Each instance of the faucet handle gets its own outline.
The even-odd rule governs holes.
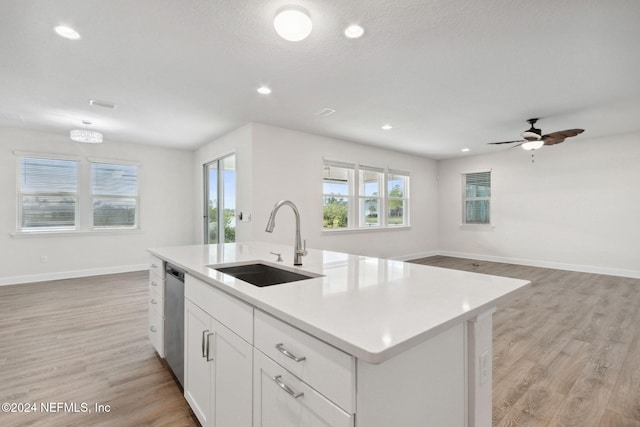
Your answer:
[[[277,262],[283,262],[283,260],[281,256],[281,253],[271,252],[269,253],[275,255],[278,257],[276,261]]]
[[[302,255],[305,255],[305,257],[308,253],[306,249],[306,239],[304,239],[303,242]]]

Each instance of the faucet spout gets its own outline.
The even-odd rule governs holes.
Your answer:
[[[306,241],[304,246],[302,243],[300,229],[300,214],[295,204],[288,200],[282,200],[275,204],[270,214],[268,222],[265,231],[271,233],[275,226],[275,218],[278,211],[282,206],[287,206],[291,207],[295,215],[296,225],[295,236],[294,265],[302,265],[301,257],[307,255],[306,246]]]

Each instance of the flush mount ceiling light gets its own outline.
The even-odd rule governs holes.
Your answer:
[[[77,40],[81,38],[80,34],[77,31],[70,27],[62,25],[54,27],[54,31],[60,36],[71,40]]]
[[[394,127],[390,126],[392,125],[386,124],[382,126],[381,125],[381,129],[386,130],[390,130]]]
[[[304,8],[297,6],[286,6],[279,9],[273,23],[275,30],[279,36],[288,41],[300,41],[306,38],[311,33],[312,27],[312,22],[308,12]]]
[[[544,141],[542,140],[536,140],[534,141],[529,141],[525,142],[521,145],[523,149],[528,150],[536,150],[540,148],[544,145]]]
[[[99,132],[85,129],[70,130],[70,137],[73,141],[85,143],[103,143],[103,134]]]
[[[347,27],[344,32],[345,36],[348,38],[354,39],[362,37],[364,33],[364,29],[360,25],[354,24]]]
[[[463,148],[462,147],[461,152],[468,152],[471,150],[468,148]]]
[[[271,94],[272,90],[268,87],[266,86],[262,86],[258,88],[257,91],[259,94],[266,95]]]

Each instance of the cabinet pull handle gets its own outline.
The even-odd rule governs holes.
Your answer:
[[[210,330],[204,330],[202,333],[202,356],[203,358],[207,357],[205,353],[205,337],[208,331]]]
[[[207,362],[215,360],[214,359],[209,357],[213,353],[210,348],[210,343],[214,340],[209,339],[216,333],[211,333],[207,334],[206,353],[206,358]]]
[[[158,266],[154,263],[152,263],[151,266],[151,268],[158,268]]]
[[[275,345],[276,349],[285,356],[295,361],[296,362],[300,362],[306,360],[306,357],[298,357],[293,354],[287,350],[283,347],[283,343],[279,343]]]
[[[152,281],[151,284],[151,286],[155,286],[153,287],[157,286],[157,283]]]
[[[150,326],[150,331],[155,333],[156,331],[157,333],[157,328],[156,330],[155,326]]]
[[[272,378],[280,388],[296,399],[303,396],[305,394],[302,392],[296,392],[288,385],[281,381],[281,375],[279,375],[272,377]]]
[[[157,304],[157,301],[156,300],[152,298],[150,302],[152,303],[150,304]]]

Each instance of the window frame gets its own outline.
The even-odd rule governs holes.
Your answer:
[[[15,151],[16,161],[16,233],[33,234],[60,232],[74,232],[78,230],[80,226],[80,210],[81,188],[80,184],[81,162],[78,157],[53,154],[47,154]],[[22,164],[24,159],[36,159],[49,160],[68,161],[76,163],[76,167],[75,185],[76,189],[75,193],[71,192],[28,192],[22,191],[22,178],[24,174]],[[23,202],[25,196],[32,196],[69,197],[75,199],[74,214],[74,222],[73,226],[25,227],[22,226],[24,218],[24,209]]]
[[[94,231],[123,230],[132,230],[139,229],[139,212],[140,208],[139,185],[139,163],[133,162],[93,158],[88,158],[89,164],[90,206],[90,229]],[[135,176],[136,180],[135,191],[135,195],[118,195],[102,193],[94,193],[94,171],[93,167],[97,164],[106,165],[134,167],[136,172]],[[103,226],[97,226],[95,223],[95,210],[94,203],[95,199],[109,199],[113,200],[124,199],[135,199],[135,205],[134,224],[130,226],[125,225]]]
[[[492,194],[492,169],[482,169],[484,170],[479,170],[463,172],[461,174],[462,197],[461,220],[461,225],[471,227],[493,227],[492,200],[491,202]],[[467,178],[472,175],[479,175],[481,174],[488,174],[488,183],[489,195],[487,196],[475,197],[467,197]],[[487,201],[488,207],[488,220],[485,222],[471,222],[467,221],[467,202],[473,202],[476,201]]]
[[[15,231],[9,235],[15,238],[57,236],[65,235],[70,236],[86,235],[135,233],[141,232],[140,174],[141,162],[104,158],[97,158],[60,154],[37,152],[29,152],[14,150],[16,165],[16,204]],[[75,209],[75,227],[59,227],[25,228],[21,226],[23,217],[22,206],[21,178],[22,170],[21,164],[23,158],[32,158],[75,161],[77,170],[76,181],[76,191],[77,197]],[[116,227],[93,227],[93,219],[92,163],[102,163],[118,165],[136,166],[136,223],[135,227],[120,226]],[[121,196],[125,198],[132,198],[132,196]]]
[[[348,196],[339,196],[347,199],[348,209],[348,226],[340,228],[328,228],[323,225],[322,233],[330,233],[395,230],[411,227],[409,214],[410,198],[409,190],[410,184],[410,173],[386,167],[373,166],[368,164],[352,163],[323,159],[323,168],[329,166],[345,168],[351,170],[352,178],[350,185],[350,192]],[[368,196],[364,194],[361,172],[365,171],[377,172],[381,174],[378,196]],[[378,221],[377,225],[370,225],[366,223],[366,219],[361,211],[361,203],[369,199],[375,199],[379,201]],[[388,208],[390,200],[403,200],[403,223],[397,225],[388,223]],[[405,180],[405,188],[402,198],[389,197],[388,179],[393,175],[403,176]],[[335,194],[325,193],[324,187],[322,193],[323,219],[324,217],[324,201],[326,197],[336,197]],[[323,172],[322,185],[325,181]]]

